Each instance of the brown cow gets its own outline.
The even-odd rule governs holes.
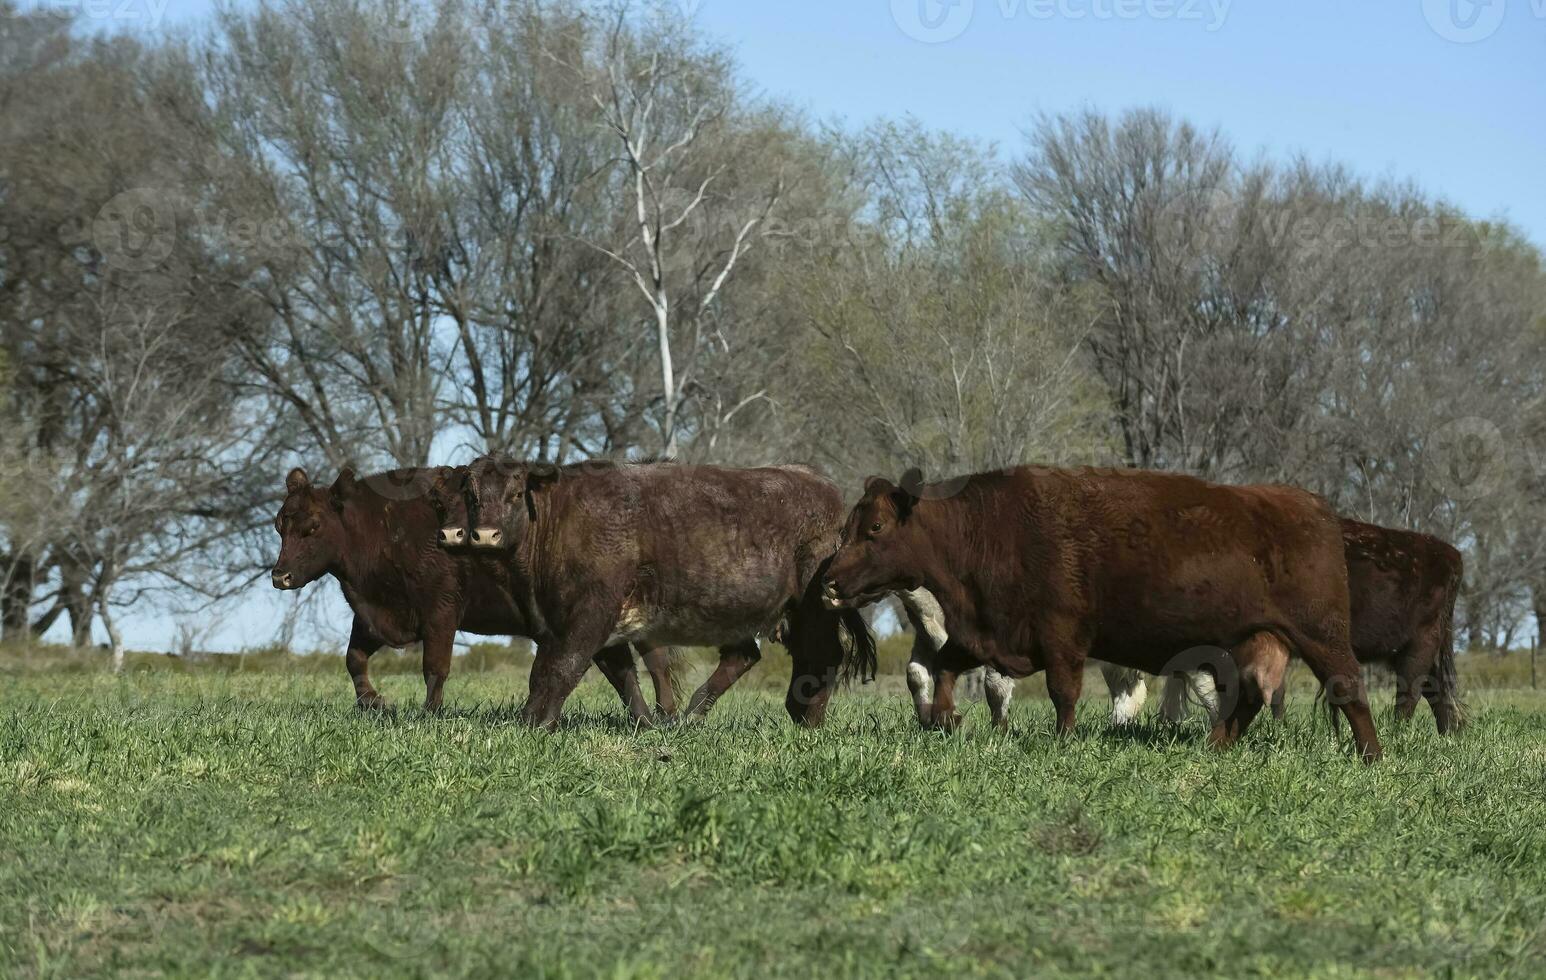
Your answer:
[[[468,539],[468,522],[464,485],[466,468],[440,467],[427,494],[440,525],[439,540],[441,546],[464,555],[473,555]],[[675,686],[677,667],[680,662],[672,648],[635,644],[634,648],[642,658],[650,675],[656,698],[656,715],[667,719],[676,713]],[[508,570],[501,564],[498,570],[508,590]],[[485,553],[480,552],[474,557],[481,557],[485,564],[492,559]],[[626,694],[623,699],[632,706]]]
[[[839,488],[806,468],[790,466],[742,469],[657,463],[586,463],[557,466],[483,457],[469,466],[465,484],[473,545],[503,553],[539,646],[523,717],[541,727],[556,725],[562,705],[596,649],[618,643],[715,645],[720,649],[720,665],[691,698],[688,713],[701,715],[761,657],[757,637],[781,629],[794,664],[785,709],[797,723],[819,726],[838,676],[875,672],[875,648],[862,616],[826,609],[820,594],[820,576],[836,547],[844,511]]]
[[[422,643],[426,710],[439,710],[451,660],[453,638],[457,630],[487,635],[529,635],[526,623],[512,594],[505,563],[465,551],[458,553],[438,547],[439,518],[427,495],[436,477],[449,474],[448,468],[399,469],[360,480],[346,467],[331,487],[312,486],[304,470],[296,468],[287,475],[285,499],[274,523],[283,543],[271,577],[274,588],[293,591],[329,573],[337,579],[355,616],[345,658],[360,708],[382,708],[386,704],[368,678],[368,658],[381,647]],[[597,651],[595,661],[622,698],[637,722],[649,719],[630,653],[625,646]]]
[[[1459,696],[1453,645],[1453,609],[1463,577],[1463,558],[1458,550],[1437,538],[1412,531],[1385,528],[1344,518],[1341,523],[1348,571],[1352,613],[1351,640],[1354,654],[1361,663],[1387,663],[1397,676],[1396,713],[1401,720],[1411,719],[1419,697],[1429,701],[1439,733],[1448,733],[1464,723],[1464,708]]]
[[[1350,640],[1355,658],[1362,664],[1382,663],[1396,674],[1396,716],[1409,721],[1420,697],[1429,701],[1440,734],[1453,731],[1464,723],[1464,706],[1460,699],[1453,647],[1453,609],[1464,574],[1461,552],[1437,538],[1409,530],[1393,529],[1344,518],[1340,522],[1348,573],[1350,606]],[[1131,670],[1105,676],[1114,700],[1141,701],[1141,675]],[[1187,682],[1173,676],[1166,680],[1166,716],[1180,717],[1181,696],[1177,686]],[[1189,678],[1204,707],[1213,711],[1211,690]],[[1282,717],[1282,687],[1272,701],[1274,717]]]
[[[911,471],[900,486],[872,477],[846,523],[843,545],[829,567],[824,592],[831,605],[851,608],[896,590],[927,588],[944,608],[950,638],[937,661],[932,723],[949,727],[955,722],[953,683],[960,670],[981,662],[1015,678],[1045,670],[1061,733],[1072,730],[1086,656],[1158,674],[1186,651],[1212,645],[1243,656],[1257,649],[1258,634],[1271,634],[1306,661],[1348,719],[1361,757],[1373,761],[1381,752],[1349,641],[1347,576],[1337,518],[1319,497],[1288,487],[1224,487],[1183,475],[1143,471],[1020,467],[928,487]],[[1229,715],[1214,726],[1212,742],[1223,747],[1238,738],[1269,696],[1247,672]]]

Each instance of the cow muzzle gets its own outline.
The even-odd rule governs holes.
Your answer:
[[[467,541],[467,532],[465,528],[459,527],[443,527],[439,533],[439,539],[441,546],[452,547],[464,545]]]
[[[290,572],[283,572],[276,569],[271,572],[271,582],[274,588],[281,590],[290,590],[298,587],[296,583],[294,574]]]
[[[480,548],[498,548],[503,546],[503,533],[497,528],[475,528],[472,533],[472,546]]]

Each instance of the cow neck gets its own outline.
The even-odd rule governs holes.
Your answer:
[[[964,506],[961,499],[970,491],[964,487],[961,493],[945,498],[926,498],[915,503],[911,520],[918,522],[918,531],[931,541],[948,543],[925,550],[932,559],[920,569],[924,585],[933,594],[945,612],[951,637],[981,652],[991,645],[991,637],[979,625],[979,598],[968,583],[972,576],[961,559],[979,546],[972,540],[979,537],[979,529],[972,520],[973,508]]]
[[[359,497],[346,501],[340,516],[345,532],[346,543],[343,560],[334,574],[344,585],[363,595],[370,595],[385,591],[395,593],[403,589],[402,564],[394,560],[393,550],[399,545],[393,539],[386,512],[386,502],[373,496],[367,500]]]
[[[554,563],[559,558],[551,540],[556,536],[558,523],[557,511],[563,506],[562,494],[563,481],[558,481],[542,491],[543,504],[536,507],[524,500],[522,506],[533,507],[528,511],[529,523],[526,532],[513,552],[509,563],[511,594],[534,636],[547,632],[547,621],[543,614],[542,604],[537,601],[539,582],[538,568],[557,567]]]

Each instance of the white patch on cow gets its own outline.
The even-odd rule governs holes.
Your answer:
[[[1182,676],[1172,675],[1166,678],[1162,706],[1162,715],[1169,723],[1180,723],[1186,716],[1190,706],[1193,702],[1203,709],[1211,725],[1217,721],[1218,695],[1212,675],[1205,671],[1191,671]]]
[[[1217,688],[1212,674],[1206,671],[1192,671],[1187,676],[1187,682],[1193,698],[1205,711],[1211,724],[1216,723],[1219,709]]]
[[[1146,700],[1146,682],[1140,679],[1133,687],[1125,691],[1113,700],[1112,717],[1112,725],[1125,725],[1131,723],[1137,719]]]
[[[1142,673],[1134,669],[1101,662],[1100,668],[1112,700],[1111,724],[1119,726],[1129,724],[1136,720],[1146,702],[1147,694],[1146,682]]]
[[[897,593],[916,631],[927,638],[936,653],[948,642],[945,615],[939,602],[925,587]]]
[[[933,694],[932,689],[932,676],[928,667],[916,660],[908,662],[906,670],[908,686],[916,701],[920,700],[925,703],[931,703]]]
[[[1005,717],[1008,705],[1013,696],[1015,681],[1014,679],[991,668],[984,668],[984,684],[985,696],[994,724],[1001,723]]]
[[[634,641],[650,624],[650,618],[645,608],[625,602],[620,612],[611,636],[606,642],[607,646]]]

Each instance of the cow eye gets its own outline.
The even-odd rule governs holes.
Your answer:
[[[870,534],[879,534],[882,529],[882,524],[877,521],[870,526]]]

